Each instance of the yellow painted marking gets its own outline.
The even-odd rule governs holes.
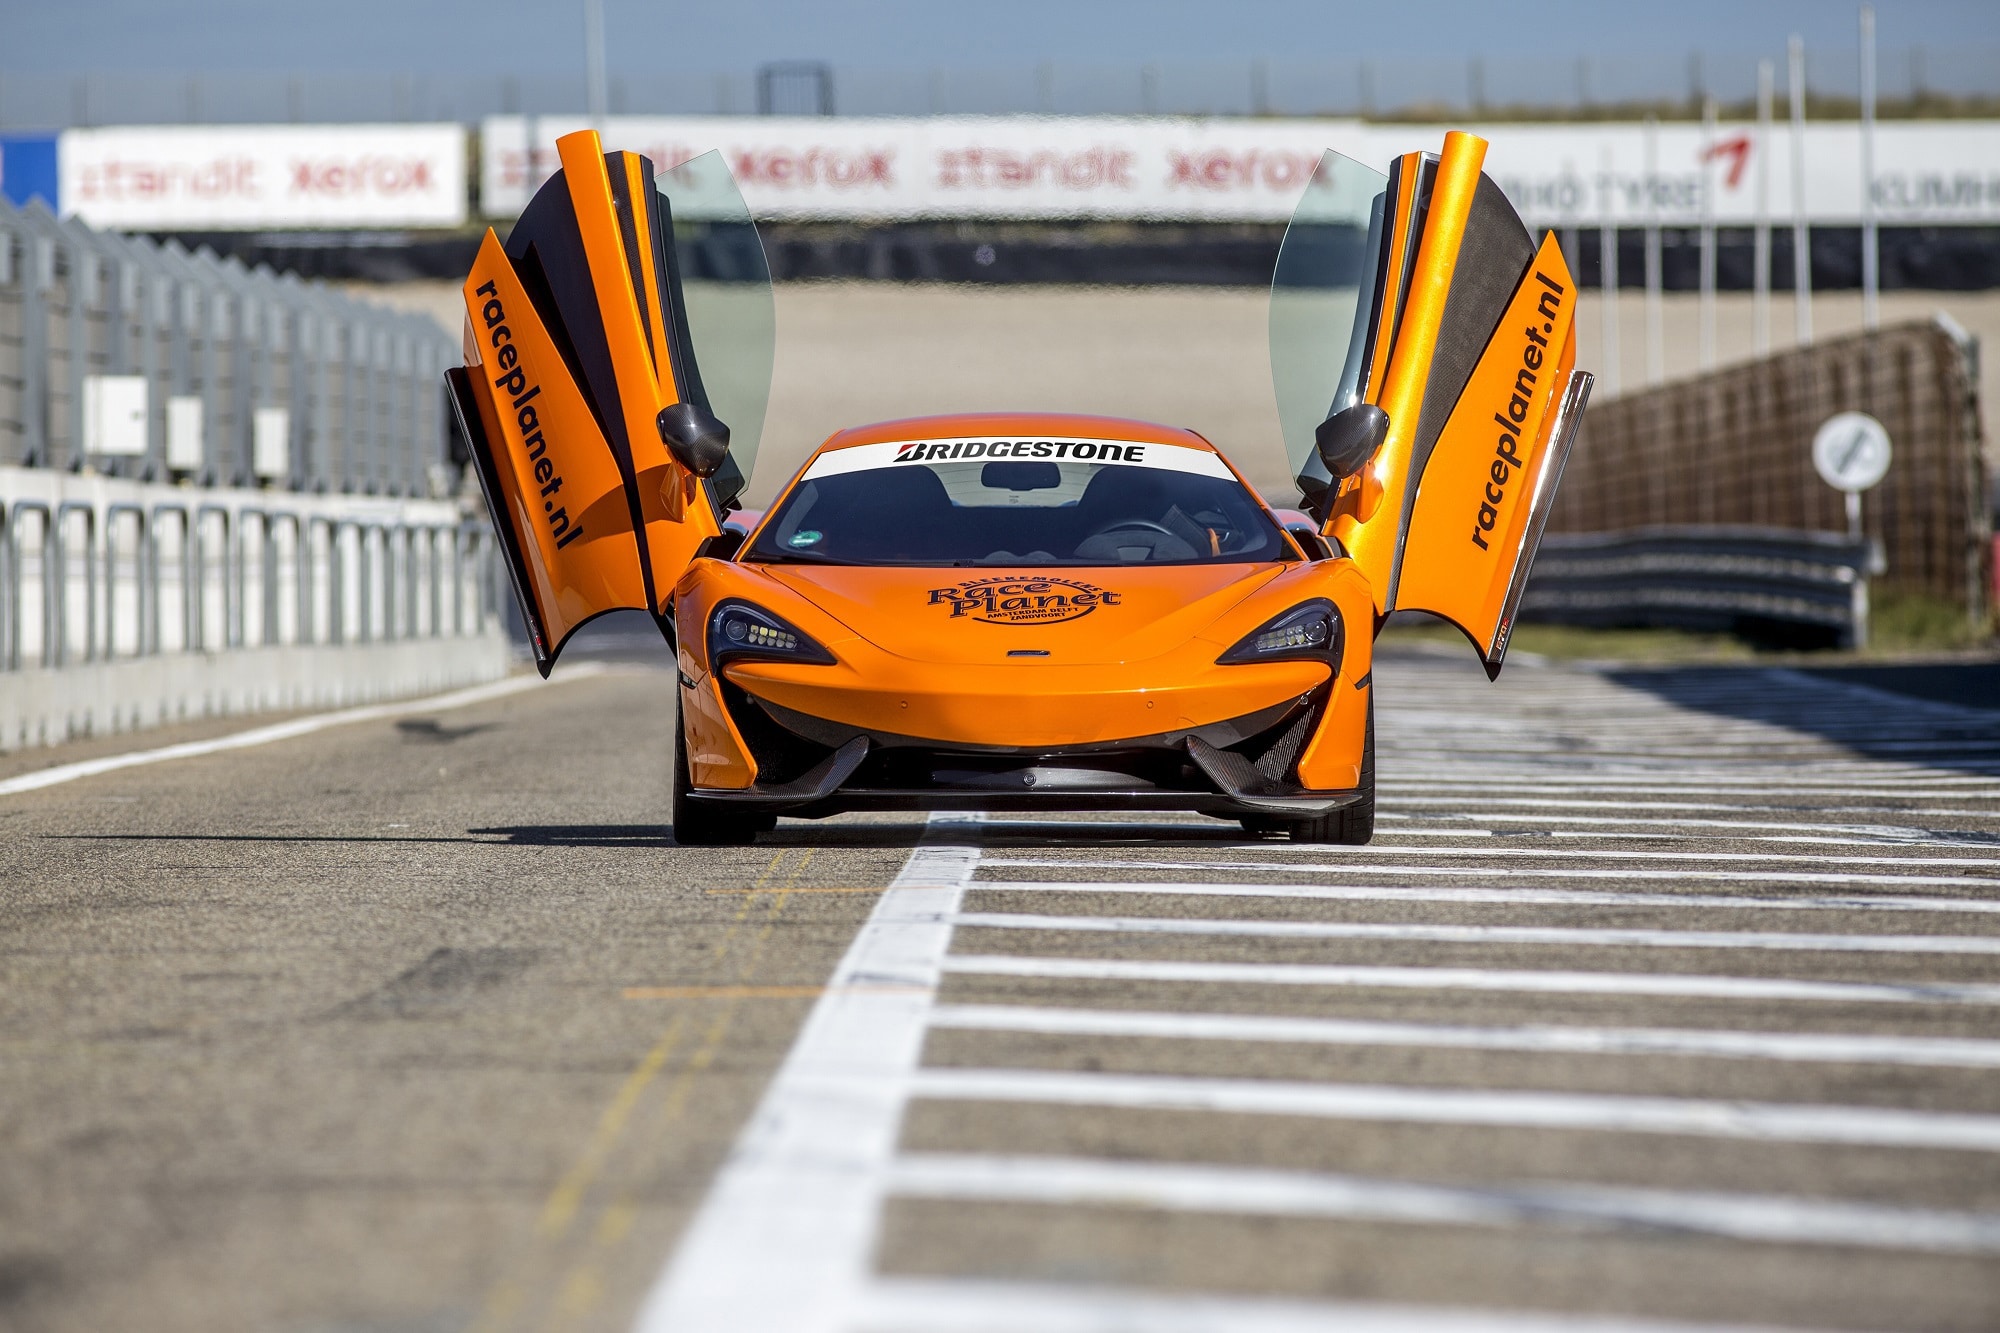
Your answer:
[[[684,1019],[678,1015],[634,1070],[601,1116],[597,1129],[581,1158],[562,1179],[546,1201],[537,1230],[545,1237],[558,1237],[566,1231],[582,1201],[584,1195],[616,1143],[641,1096],[663,1068],[684,1027]]]
[[[784,890],[787,895],[823,894],[880,894],[882,890],[880,886],[859,887],[797,887]],[[754,888],[750,889],[711,889],[703,891],[708,895],[715,896],[760,895],[771,891],[766,889]]]
[[[822,993],[825,987],[814,985],[768,986],[717,985],[713,986],[691,986],[627,987],[622,991],[623,998],[641,1000],[686,999],[758,999],[814,997]]]

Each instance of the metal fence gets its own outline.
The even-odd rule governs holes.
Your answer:
[[[121,477],[310,491],[401,496],[445,495],[457,484],[450,463],[440,375],[457,356],[456,342],[432,320],[354,301],[326,287],[177,245],[105,233],[53,216],[37,201],[18,211],[0,200],[0,465],[95,471]]]
[[[492,588],[490,530],[456,501],[401,500],[169,486],[32,469],[0,468],[0,673],[73,667],[186,652],[217,653],[242,648],[337,646],[470,636],[489,632],[497,607]]]
[[[1941,318],[1838,339],[1659,388],[1593,403],[1586,414],[1551,517],[1549,533],[1606,533],[1684,525],[1738,525],[1845,533],[1844,495],[1818,478],[1810,457],[1815,430],[1835,412],[1858,409],[1881,419],[1893,440],[1894,460],[1885,480],[1863,497],[1864,533],[1879,543],[1887,561],[1881,585],[1946,601],[1976,615],[1985,610],[1992,532],[1982,460],[1976,341]]]
[[[1466,60],[1363,57],[1210,60],[1102,65],[1055,61],[979,67],[870,67],[818,64],[811,107],[771,99],[767,71],[614,73],[607,83],[611,114],[750,114],[762,108],[857,115],[1018,114],[1375,115],[1419,113],[1479,116],[1515,110],[1576,114],[1617,107],[1684,105],[1695,115],[1704,96],[1747,105],[1755,96],[1758,52],[1657,51],[1648,53],[1481,57]],[[474,120],[489,114],[580,114],[588,104],[582,68],[575,75],[253,72],[0,73],[0,129],[53,129],[87,125]],[[1890,104],[2000,95],[2000,48],[1981,46],[1884,48],[1879,59],[1880,96]],[[1858,95],[1858,57],[1852,49],[1828,48],[1807,51],[1807,87],[1812,98],[1852,100]]]

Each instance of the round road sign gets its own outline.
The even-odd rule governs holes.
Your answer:
[[[1820,477],[1832,487],[1852,493],[1864,492],[1883,479],[1891,459],[1891,443],[1886,429],[1872,416],[1859,412],[1842,412],[1828,419],[1815,434],[1812,450],[1813,462]]]

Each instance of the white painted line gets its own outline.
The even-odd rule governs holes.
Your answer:
[[[1489,991],[1536,994],[1636,995],[1734,1000],[1858,1003],[2000,1004],[2000,984],[1835,982],[1767,978],[1635,973],[1307,964],[1281,964],[964,955],[950,955],[942,970],[957,974],[1054,979]]]
[[[1384,1047],[1489,1050],[1563,1055],[1666,1056],[1818,1063],[1863,1063],[1924,1067],[2000,1069],[2000,1041],[1868,1034],[1827,1034],[1542,1025],[1487,1027],[1283,1016],[1056,1008],[1000,1004],[994,1005],[941,1005],[932,1012],[933,1028],[1066,1035]]]
[[[980,857],[973,846],[930,842],[917,847],[851,944],[641,1312],[639,1333],[734,1333],[745,1329],[829,1333],[848,1328],[874,1246],[883,1182],[894,1148],[959,898]],[[931,831],[948,837],[976,822],[977,816],[933,815]]]
[[[1544,945],[1564,947],[1611,947],[2000,956],[2000,936],[1826,934],[1775,932],[1501,926],[1085,916],[1054,914],[974,912],[956,915],[955,925],[1009,930],[1293,939],[1407,941],[1493,945]]]
[[[1480,846],[1464,847],[1389,845],[1369,846],[1366,856],[1444,858],[1512,858],[1719,863],[1797,863],[1817,865],[1936,867],[1972,867],[2000,873],[2000,855],[1981,857],[1926,856],[1869,856],[1806,854],[1787,852],[1695,852],[1562,847]],[[1326,855],[1325,850],[1308,845],[1252,844],[1239,845],[1275,855]],[[1978,882],[1978,877],[1966,876],[1967,882]],[[2000,889],[2000,878],[1990,882]]]
[[[255,747],[299,737],[334,727],[422,712],[444,711],[489,702],[541,686],[586,678],[605,673],[604,664],[586,662],[571,666],[544,682],[539,676],[521,675],[486,684],[430,697],[323,713],[209,739],[102,757],[31,772],[0,781],[0,796],[15,795],[128,768]]]
[[[1596,869],[1536,867],[1392,866],[1362,862],[1311,863],[1216,861],[1205,862],[1144,860],[1107,857],[1088,859],[993,857],[983,863],[990,866],[1201,871],[1257,871],[1289,875],[1326,874],[1339,875],[1498,879],[1533,878],[1687,881],[1695,880],[1755,884],[1842,884],[1880,886],[1971,887],[1991,884],[2000,890],[2000,880],[1985,880],[1962,876],[1877,875],[1746,870],[1710,871],[1694,869],[1650,870],[1625,867]]]
[[[891,1175],[891,1191],[900,1197],[1128,1208],[1475,1227],[1559,1226],[1644,1233],[1699,1234],[1746,1242],[1966,1254],[2000,1253],[2000,1215],[1885,1206],[1821,1198],[1535,1183],[1459,1186],[1298,1171],[1073,1158],[920,1154],[899,1158]]]
[[[1282,899],[1375,902],[1421,902],[1467,904],[1650,907],[1776,911],[1810,911],[1973,914],[2000,915],[2000,898],[1988,899],[1878,895],[1759,897],[1744,895],[1553,889],[1535,887],[1473,888],[1430,886],[1374,886],[1284,883],[1122,882],[1007,880],[977,880],[967,886],[969,891],[986,891],[1159,896],[1267,897]]]
[[[1578,1131],[1657,1134],[1789,1142],[2000,1152],[2000,1115],[1908,1111],[1888,1108],[1790,1104],[1474,1088],[1414,1087],[1022,1069],[924,1068],[917,1073],[911,1095],[932,1100],[1001,1102]]]
[[[1073,1285],[1011,1283],[960,1279],[881,1278],[871,1285],[856,1333],[1152,1333],[1428,1333],[1780,1333],[1766,1326],[1676,1323],[1624,1317],[1338,1302],[1306,1302],[1255,1297]]]
[[[1830,815],[1862,814],[1963,819],[2000,819],[2000,809],[1985,811],[1977,809],[1882,806],[1878,805],[1801,807],[1797,805],[1745,803],[1643,801],[1631,802],[1599,799],[1577,800],[1537,797],[1503,797],[1480,791],[1477,795],[1478,805],[1489,807],[1523,807],[1534,810],[1628,810],[1642,812],[1676,811],[1722,813],[1766,813],[1798,815],[1810,810]],[[1466,795],[1439,795],[1405,794],[1394,797],[1393,806],[1453,806],[1462,812],[1473,801]]]

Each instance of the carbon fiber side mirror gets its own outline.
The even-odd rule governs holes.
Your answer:
[[[1365,403],[1356,403],[1326,419],[1315,429],[1315,445],[1320,458],[1336,482],[1360,471],[1384,442],[1390,425],[1389,416],[1377,406]]]

